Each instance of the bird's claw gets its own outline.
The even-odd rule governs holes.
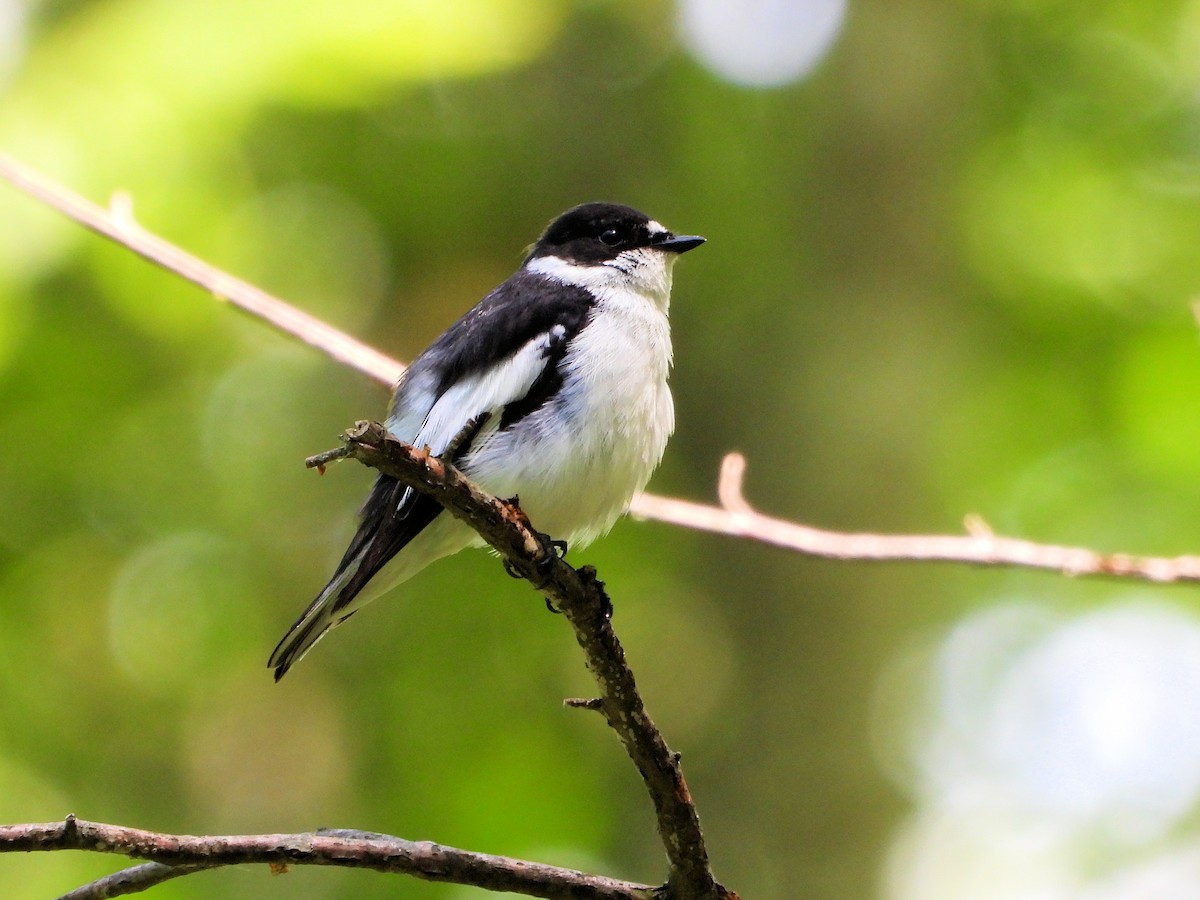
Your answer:
[[[548,577],[551,569],[556,561],[563,559],[568,551],[568,543],[564,540],[553,539],[547,533],[535,532],[541,548],[541,553],[537,565],[539,572]],[[549,598],[545,598],[545,604],[548,611],[554,614],[561,614],[561,610],[556,607]]]
[[[542,558],[538,565],[547,569],[555,559],[564,559],[569,549],[568,542],[564,540],[552,539],[548,535],[539,533],[538,536],[542,546]]]

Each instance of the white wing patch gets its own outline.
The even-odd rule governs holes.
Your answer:
[[[412,442],[418,446],[428,446],[435,455],[442,453],[472,420],[485,412],[493,416],[484,431],[492,431],[499,425],[499,413],[509,404],[526,396],[547,365],[547,351],[553,342],[561,339],[566,332],[562,325],[556,325],[551,331],[538,335],[510,356],[487,369],[463,378],[445,391],[433,405]]]
[[[423,424],[437,399],[436,392],[437,378],[427,370],[420,373],[414,378],[410,374],[400,390],[397,401],[389,412],[386,424],[389,432],[405,442],[414,443]]]

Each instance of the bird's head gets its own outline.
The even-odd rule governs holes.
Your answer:
[[[706,239],[692,235],[677,235],[635,208],[613,203],[593,202],[577,206],[556,217],[526,255],[525,266],[531,270],[600,292],[609,289],[633,289],[649,296],[665,309],[670,290],[672,266],[679,255],[701,245]]]

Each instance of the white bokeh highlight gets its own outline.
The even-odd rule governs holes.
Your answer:
[[[24,0],[0,0],[0,94],[9,79],[17,70],[24,57],[26,42],[26,16],[29,3]]]
[[[1200,622],[1184,608],[1133,595],[1121,603],[1073,617],[1051,611],[1048,602],[1002,601],[956,625],[925,658],[927,706],[909,714],[907,788],[914,794],[915,812],[895,838],[886,876],[884,895],[899,900],[969,897],[985,900],[1174,897],[1200,897],[1200,887],[1193,879],[1198,859],[1193,822],[1200,793]]]
[[[842,29],[846,13],[846,0],[743,0],[736,2],[721,0],[680,0],[680,35],[684,44],[697,60],[721,78],[738,85],[761,88],[785,85],[804,77],[824,58]]]

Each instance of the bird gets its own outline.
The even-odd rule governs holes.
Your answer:
[[[571,208],[554,219],[530,247],[518,271],[485,296],[418,355],[398,381],[384,426],[393,436],[442,457],[495,497],[515,498],[537,530],[563,546],[582,547],[606,533],[644,487],[661,460],[674,425],[674,406],[667,380],[673,355],[668,315],[674,263],[680,255],[706,242],[700,235],[678,235],[636,209],[616,203],[590,202]],[[485,543],[471,528],[444,511],[436,500],[380,473],[360,511],[360,523],[332,577],[278,643],[268,662],[277,682],[323,637],[366,605],[438,559]]]

